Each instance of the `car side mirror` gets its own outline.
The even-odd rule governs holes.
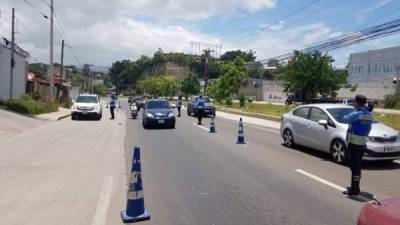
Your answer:
[[[328,126],[328,121],[323,119],[322,119],[318,121],[318,124],[325,126]]]

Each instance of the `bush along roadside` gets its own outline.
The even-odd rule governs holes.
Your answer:
[[[32,115],[54,112],[58,111],[58,102],[54,101],[43,102],[39,100],[35,100],[28,96],[23,96],[18,98],[17,98],[10,101],[3,102],[3,103],[7,108],[7,109],[20,113]]]

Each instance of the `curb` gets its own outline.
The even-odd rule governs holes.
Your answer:
[[[57,121],[64,119],[70,116],[71,114],[70,113],[65,115],[64,115],[57,118]]]
[[[246,116],[251,117],[268,120],[279,122],[281,121],[281,117],[269,115],[264,114],[252,113],[244,112],[239,110],[231,109],[223,107],[216,107],[218,110],[223,112],[230,113],[238,115]]]

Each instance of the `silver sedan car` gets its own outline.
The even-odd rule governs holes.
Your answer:
[[[348,155],[346,140],[348,125],[343,122],[343,117],[354,111],[353,107],[340,104],[311,104],[298,107],[283,115],[281,125],[280,131],[285,145],[292,148],[295,144],[330,153],[333,161],[342,164],[347,163]],[[400,136],[398,132],[391,128],[374,120],[367,145],[367,151],[364,153],[363,160],[385,160],[389,161],[399,159],[400,157]]]

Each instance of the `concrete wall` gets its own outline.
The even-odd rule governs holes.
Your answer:
[[[160,74],[164,75],[168,75],[176,77],[177,81],[182,80],[190,73],[190,68],[187,66],[181,66],[176,63],[172,62],[166,62],[160,69]]]
[[[276,102],[283,103],[285,102],[287,98],[286,93],[284,93],[284,89],[283,82],[278,80],[264,80],[263,83],[263,101],[272,102]]]
[[[0,44],[0,99],[5,100],[9,99],[10,83],[10,68],[11,50],[8,48]],[[15,63],[13,81],[13,98],[20,96],[25,94],[26,90],[27,63],[25,57],[15,53]]]

